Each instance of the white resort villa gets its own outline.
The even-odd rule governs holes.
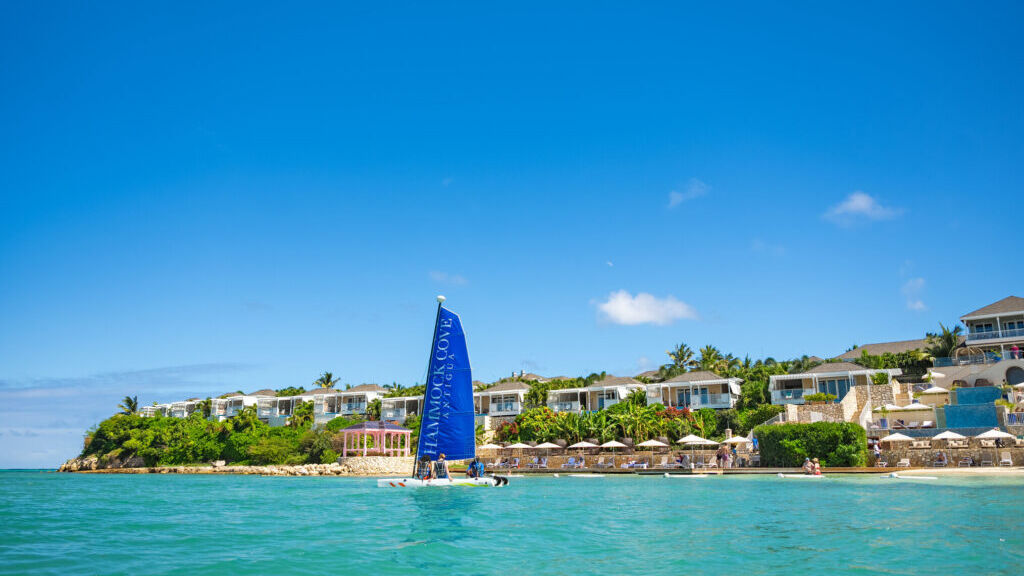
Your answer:
[[[891,378],[902,374],[901,369],[868,369],[856,364],[846,362],[822,363],[803,373],[776,375],[770,376],[769,388],[772,404],[803,404],[805,396],[821,393],[835,395],[835,402],[840,402],[854,385],[870,385],[873,375],[884,372]]]
[[[741,378],[725,378],[708,371],[694,371],[684,373],[659,383],[647,384],[646,389],[648,404],[660,403],[667,406],[679,409],[687,408],[696,410],[701,408],[724,409],[734,408],[741,394]]]

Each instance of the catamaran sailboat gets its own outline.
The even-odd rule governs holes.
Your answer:
[[[449,461],[475,458],[475,422],[471,371],[464,332],[459,317],[443,307],[445,296],[437,296],[438,307],[421,415],[417,458],[428,458],[433,461],[443,453]],[[415,466],[412,475],[404,478],[378,479],[378,487],[408,488],[413,487],[488,487],[499,486],[509,483],[506,478],[487,477],[471,478],[428,478],[417,476]]]

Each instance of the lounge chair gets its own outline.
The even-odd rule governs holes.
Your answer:
[[[520,461],[519,457],[514,457],[511,462],[510,464],[510,468],[520,469]]]
[[[760,464],[760,455],[758,454],[754,454],[751,458],[751,465],[757,468]]]
[[[574,457],[569,457],[567,461],[560,467],[565,468],[576,468],[576,458]]]
[[[581,469],[586,467],[586,465],[585,458],[581,456],[577,461],[576,466],[574,467]]]
[[[540,468],[547,468],[548,466],[548,458],[546,457],[542,457],[537,467]]]
[[[993,466],[993,462],[992,458],[991,458],[986,455],[987,456],[982,456],[982,458],[980,466],[984,467],[985,466]]]
[[[897,462],[896,467],[899,468],[909,468],[910,466],[910,462],[909,458],[902,458]]]
[[[932,421],[923,421],[921,425],[922,428],[930,428],[934,427],[934,422]]]
[[[605,461],[605,457],[599,457],[599,458],[596,464],[596,468],[609,468],[614,467],[614,457],[611,462],[607,463]]]
[[[493,461],[492,468],[504,468],[508,467],[508,461],[502,458],[498,458]]]
[[[663,456],[660,463],[655,467],[660,468],[671,468],[675,467],[675,465],[668,462],[669,458],[668,456]]]
[[[948,460],[942,452],[938,452],[932,460],[931,465],[933,467],[944,467],[948,466]],[[943,458],[939,458],[940,455]]]
[[[539,461],[538,457],[533,457],[531,461],[527,465],[528,468],[538,468],[539,466]]]
[[[999,466],[1013,466],[1011,455],[1009,451],[1002,451],[1000,455]]]
[[[969,456],[964,456],[966,457],[961,458],[958,463],[958,467],[969,467],[974,466],[974,462],[973,458]]]
[[[875,467],[879,467],[884,468],[888,466],[888,462],[880,458],[879,458],[877,459],[876,460]]]

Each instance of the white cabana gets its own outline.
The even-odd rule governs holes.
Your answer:
[[[934,407],[929,405],[918,403],[912,403],[899,409],[903,411],[928,410],[934,410]]]
[[[934,436],[933,439],[936,440],[956,440],[965,439],[965,436],[959,434],[948,430]]]
[[[884,437],[879,440],[879,442],[892,442],[911,441],[914,439],[908,436],[899,433],[895,433]]]
[[[997,429],[992,429],[976,436],[974,438],[983,439],[1015,439],[1014,435],[1001,431]]]
[[[884,410],[892,412],[893,411],[898,411],[902,410],[902,407],[891,403],[876,408],[872,411],[879,412]]]
[[[923,394],[938,394],[949,393],[949,390],[938,386],[931,386],[920,393]]]

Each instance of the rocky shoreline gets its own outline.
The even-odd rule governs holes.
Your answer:
[[[58,472],[81,473],[133,474],[227,474],[281,476],[382,476],[407,475],[412,471],[413,457],[361,457],[341,458],[338,462],[329,464],[278,465],[248,465],[244,466],[224,465],[168,466],[147,467],[136,461],[121,462],[117,461],[104,462],[95,457],[69,459],[59,468]]]

